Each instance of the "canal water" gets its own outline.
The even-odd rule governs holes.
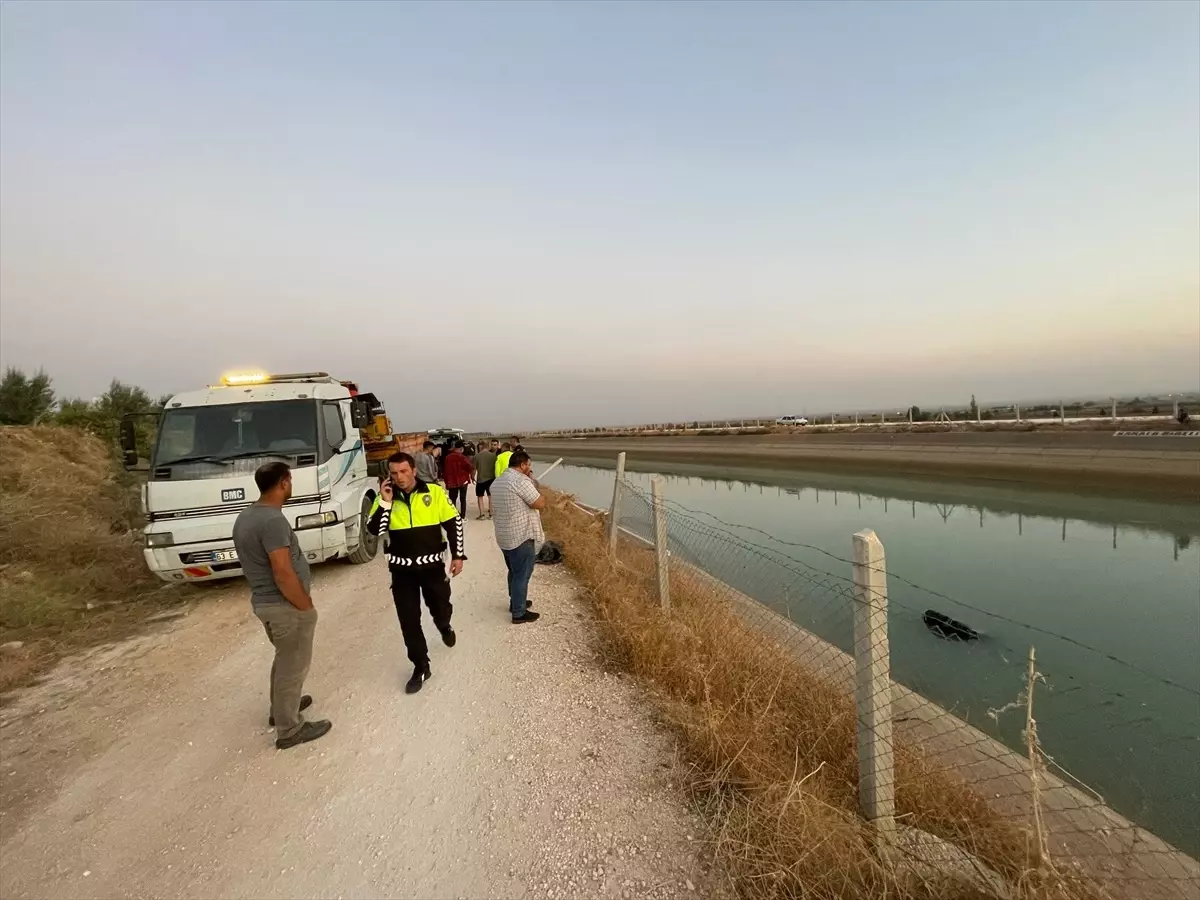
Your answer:
[[[1195,856],[1200,854],[1200,507],[1014,488],[813,472],[720,469],[663,463],[657,472],[629,471],[627,479],[648,497],[651,474],[663,474],[671,514],[673,551],[844,649],[850,650],[852,621],[847,598],[853,532],[873,528],[884,544],[889,582],[889,626],[893,677],[1016,749],[1022,746],[1023,708],[988,715],[1016,701],[1023,688],[1028,648],[1036,645],[1038,670],[1047,681],[1035,691],[1039,738],[1053,760],[1128,818]],[[587,504],[607,509],[612,497],[614,470],[564,463],[545,480]],[[920,615],[929,608],[947,614],[981,632],[980,640],[966,643],[943,641],[926,628]],[[649,535],[648,502],[633,492],[623,503],[623,525]]]

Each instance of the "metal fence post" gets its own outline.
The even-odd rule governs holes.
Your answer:
[[[864,817],[873,825],[882,844],[890,843],[894,835],[894,769],[892,731],[892,699],[889,652],[886,573],[884,547],[872,529],[866,529],[853,535],[854,635],[854,652],[856,663],[856,686],[857,740],[859,771],[859,804]]]
[[[663,501],[664,493],[664,480],[660,477],[654,477],[651,487],[654,535],[659,603],[664,610],[670,608],[669,582],[668,529],[666,512]]]
[[[613,493],[608,522],[609,532],[608,537],[610,555],[615,554],[619,529],[621,487],[625,471],[626,453],[621,451],[617,456],[616,472]]]

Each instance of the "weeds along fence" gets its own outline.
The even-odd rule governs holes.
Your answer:
[[[971,606],[920,587],[888,571],[885,546],[869,528],[847,537],[843,553],[780,542],[750,526],[727,523],[672,501],[659,478],[648,492],[625,478],[620,459],[602,547],[622,575],[643,586],[659,617],[686,622],[694,636],[697,622],[724,620],[731,642],[726,652],[752,657],[726,679],[758,671],[765,719],[744,724],[796,740],[793,747],[775,748],[803,776],[813,773],[837,796],[839,780],[879,852],[917,862],[933,873],[966,872],[977,896],[1200,898],[1200,864],[1136,820],[1141,819],[1182,847],[1197,840],[1197,806],[1182,795],[1169,810],[1151,804],[1135,787],[1164,759],[1126,759],[1122,738],[1132,727],[1173,714],[1171,708],[1149,709],[1055,675],[1058,653],[1097,653],[1065,636],[1037,632],[1031,646],[998,646],[937,612]],[[1104,795],[1057,760],[1056,739],[1113,760],[1127,772],[1118,813]],[[1175,745],[1167,757],[1184,766],[1177,783],[1200,785],[1200,734],[1182,733],[1164,743]],[[948,669],[889,638],[917,630],[944,638],[922,642],[922,654],[961,654],[961,683],[945,684]],[[1200,695],[1187,686],[1159,680],[1166,704],[1200,704]],[[822,709],[823,728],[791,720],[798,695]],[[1100,706],[1106,726],[1079,733],[1079,722]],[[905,585],[905,601],[889,598],[889,583]],[[1134,670],[1130,677],[1154,680],[1154,676]]]

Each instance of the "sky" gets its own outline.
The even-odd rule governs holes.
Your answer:
[[[199,388],[232,368],[330,372],[380,394],[398,430],[534,428],[947,404],[1200,388],[1200,2],[773,2],[115,3],[0,2],[0,363],[50,373],[61,395],[95,396],[116,376],[157,394]]]

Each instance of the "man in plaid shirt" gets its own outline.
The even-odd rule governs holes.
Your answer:
[[[519,624],[536,621],[540,615],[529,610],[528,587],[535,565],[537,548],[545,541],[539,512],[545,505],[545,498],[541,496],[532,475],[532,465],[528,452],[514,451],[509,460],[509,466],[496,480],[492,487],[492,504],[497,542],[503,553],[508,571],[508,585],[512,623]]]

